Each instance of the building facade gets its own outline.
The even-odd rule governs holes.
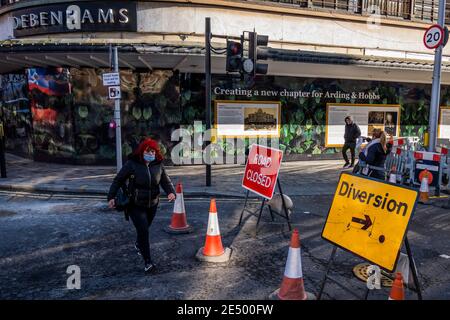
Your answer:
[[[150,135],[158,136],[167,156],[177,141],[171,141],[171,134],[181,126],[195,132],[194,121],[205,121],[205,17],[211,17],[213,53],[212,58],[212,100],[281,101],[280,145],[288,159],[337,157],[340,148],[326,142],[337,123],[330,123],[329,106],[373,106],[376,113],[378,106],[398,106],[399,136],[423,136],[427,130],[434,53],[424,47],[423,38],[424,30],[437,20],[437,2],[428,0],[330,0],[274,1],[192,0],[128,1],[0,0],[0,116],[5,125],[8,150],[41,161],[60,161],[78,163],[114,164],[115,159],[115,131],[111,124],[114,103],[107,98],[107,90],[102,83],[101,73],[110,71],[111,46],[118,46],[122,94],[123,154],[129,153],[143,137]],[[225,49],[227,39],[239,39],[243,31],[253,31],[270,37],[267,52],[268,74],[243,78],[225,72]],[[450,105],[450,49],[445,47],[443,60],[441,105]]]

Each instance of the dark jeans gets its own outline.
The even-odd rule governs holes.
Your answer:
[[[347,154],[347,152],[350,148],[351,156],[351,164],[354,165],[355,159],[355,153],[356,143],[345,143],[342,150],[342,154],[344,159],[346,163],[350,163]]]
[[[136,229],[137,235],[137,244],[144,259],[145,263],[150,263],[151,261],[149,239],[149,229],[155,216],[157,210],[158,204],[149,208],[136,206],[132,206],[129,211],[129,214]]]

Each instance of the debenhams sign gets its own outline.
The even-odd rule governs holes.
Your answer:
[[[136,2],[132,1],[117,1],[81,2],[58,5],[35,7],[13,12],[12,20],[15,37],[19,37],[40,34],[72,32],[84,32],[137,31]]]

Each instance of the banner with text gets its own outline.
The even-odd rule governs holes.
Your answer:
[[[345,118],[348,116],[352,116],[355,123],[357,123],[361,130],[361,135],[367,137],[371,137],[374,129],[379,129],[383,130],[389,135],[394,137],[399,136],[400,128],[400,105],[375,105],[327,104],[326,111],[326,147],[340,147],[344,145],[345,123]]]
[[[236,137],[279,137],[280,125],[281,104],[277,102],[243,101],[215,101],[215,111],[216,119],[215,123],[217,136]]]
[[[450,139],[450,107],[441,107],[440,113],[439,124],[439,129],[438,138],[441,139]]]

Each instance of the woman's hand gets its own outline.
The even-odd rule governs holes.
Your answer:
[[[170,193],[168,196],[168,198],[169,202],[170,202],[176,199],[176,195],[174,193]]]
[[[108,201],[108,205],[110,209],[114,209],[115,207],[115,199],[112,199]]]

